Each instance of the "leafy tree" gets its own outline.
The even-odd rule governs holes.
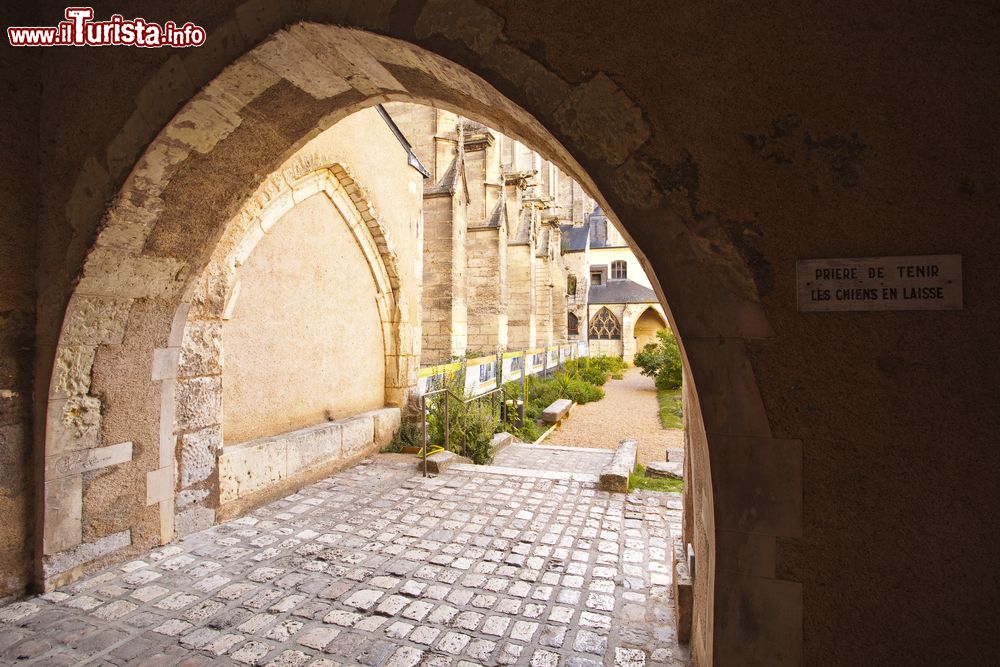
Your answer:
[[[636,356],[634,362],[641,370],[642,374],[654,378],[656,387],[660,389],[680,388],[682,380],[682,363],[678,344],[672,331],[668,329],[662,329],[656,332],[657,342],[647,344]]]

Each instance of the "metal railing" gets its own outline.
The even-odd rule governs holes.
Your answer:
[[[439,397],[443,398],[443,448],[449,452],[450,438],[449,397],[465,405],[488,398],[490,399],[491,414],[497,414],[496,396],[503,391],[503,386],[499,386],[482,394],[469,398],[465,398],[456,394],[447,387],[429,391],[420,396],[420,402],[422,422],[422,447],[421,454],[423,461],[422,469],[423,477],[427,477],[428,442],[428,399]],[[463,434],[462,449],[462,455],[465,456],[467,452],[467,443]],[[500,421],[499,416],[496,421]]]

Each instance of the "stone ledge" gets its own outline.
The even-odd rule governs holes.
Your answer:
[[[322,423],[294,431],[223,447],[218,463],[220,484],[220,504],[224,505],[267,489],[287,479],[316,467],[351,460],[371,454],[385,434],[399,418],[399,408],[390,407],[370,411],[346,418]]]
[[[600,489],[605,491],[627,493],[628,491],[629,476],[636,466],[637,444],[636,440],[622,440],[615,452],[612,461],[602,469],[600,476]]]

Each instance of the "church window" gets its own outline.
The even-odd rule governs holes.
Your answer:
[[[617,340],[621,339],[622,333],[620,322],[608,308],[602,307],[594,316],[591,321],[589,329],[589,338],[600,340]]]

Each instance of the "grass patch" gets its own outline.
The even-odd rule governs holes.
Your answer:
[[[679,493],[683,491],[683,480],[672,479],[668,478],[645,477],[645,466],[638,464],[629,477],[629,491],[638,489],[662,492],[672,492]]]
[[[660,389],[656,392],[659,405],[659,416],[662,427],[666,429],[683,429],[683,422],[682,391],[679,387],[678,389]]]

